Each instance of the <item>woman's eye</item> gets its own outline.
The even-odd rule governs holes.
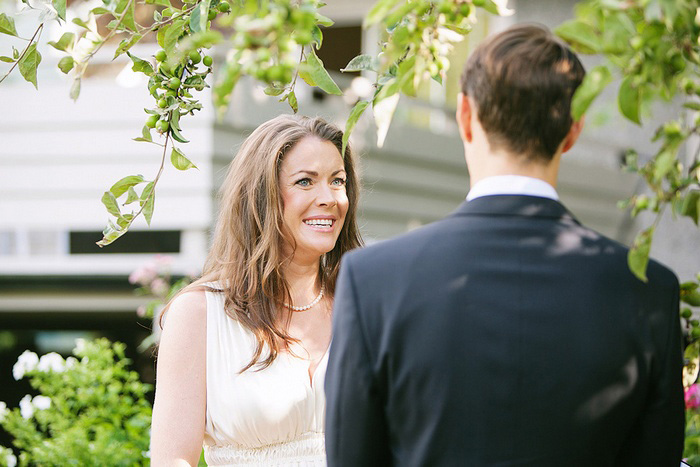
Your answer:
[[[311,185],[311,180],[308,178],[304,178],[297,181],[296,184],[297,185],[304,187],[307,187]]]
[[[333,185],[339,186],[343,186],[346,184],[346,180],[342,178],[335,178],[332,182]]]

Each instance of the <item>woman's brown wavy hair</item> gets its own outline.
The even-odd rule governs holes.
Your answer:
[[[286,258],[281,250],[285,241],[295,245],[283,225],[283,205],[279,187],[279,174],[281,163],[286,153],[305,137],[314,137],[333,143],[341,154],[343,132],[335,126],[321,119],[292,115],[280,115],[260,125],[243,143],[231,164],[219,194],[220,206],[212,243],[201,277],[185,290],[211,282],[218,282],[218,290],[225,294],[225,311],[230,317],[239,321],[257,337],[257,344],[253,358],[241,372],[255,366],[262,370],[272,363],[281,349],[295,341],[285,330],[288,320],[282,320],[279,311],[282,303],[291,303],[289,289],[282,272]],[[359,186],[351,150],[348,145],[343,156],[346,175],[346,188],[349,205],[344,224],[334,248],[320,259],[319,275],[328,297],[333,297],[341,257],[345,252],[362,245],[356,218]],[[270,352],[263,357],[266,347]]]

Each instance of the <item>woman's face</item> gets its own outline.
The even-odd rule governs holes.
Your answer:
[[[333,143],[308,135],[302,139],[290,150],[285,155],[280,168],[279,181],[283,207],[284,226],[296,243],[295,258],[314,260],[333,249],[343,226],[349,203],[346,191],[346,174],[342,157]],[[291,254],[292,245],[285,245],[285,253]]]

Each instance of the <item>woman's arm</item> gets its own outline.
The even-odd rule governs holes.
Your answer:
[[[206,302],[204,291],[194,290],[182,294],[174,299],[167,313],[158,351],[157,366],[156,389],[151,432],[151,465],[155,467],[162,466],[196,466],[200,457],[205,427],[206,389]]]

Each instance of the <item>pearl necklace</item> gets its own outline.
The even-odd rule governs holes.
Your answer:
[[[284,303],[285,307],[298,312],[307,310],[311,308],[317,304],[322,298],[324,294],[324,286],[322,285],[319,293],[314,300],[310,303],[306,305],[302,306],[295,306]]]

